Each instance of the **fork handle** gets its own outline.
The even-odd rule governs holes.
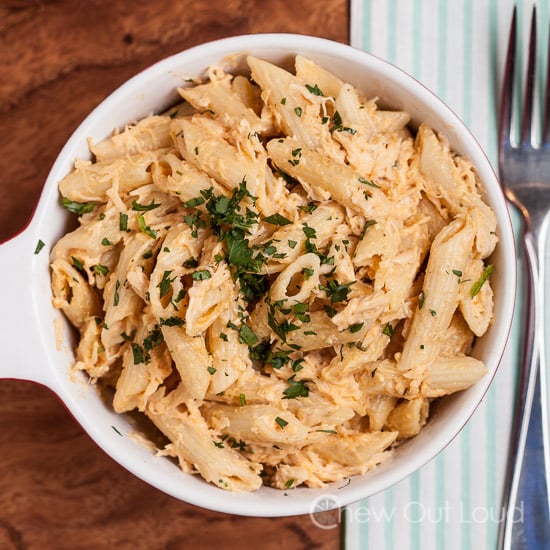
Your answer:
[[[511,444],[503,505],[504,516],[500,527],[498,549],[505,550],[536,549],[548,548],[550,543],[550,510],[548,474],[549,464],[548,428],[544,336],[544,259],[546,223],[536,233],[528,232],[524,235],[525,258],[528,269],[527,294],[524,347],[522,351],[522,365]]]

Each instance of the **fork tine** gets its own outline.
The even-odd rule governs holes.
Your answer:
[[[503,74],[501,97],[499,113],[498,144],[499,158],[501,173],[503,169],[502,162],[505,149],[509,147],[510,143],[512,112],[512,104],[514,83],[515,61],[517,26],[517,9],[514,5],[509,35],[504,75]]]
[[[544,104],[544,121],[542,139],[542,144],[547,147],[550,146],[550,23],[549,26],[549,30],[547,52],[547,60],[546,83],[545,95]]]
[[[531,22],[527,71],[525,84],[524,101],[521,130],[521,141],[523,145],[527,145],[531,144],[533,111],[534,109],[534,99],[536,72],[536,44],[537,40],[536,17],[536,6],[533,6]]]

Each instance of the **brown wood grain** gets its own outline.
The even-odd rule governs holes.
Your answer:
[[[238,34],[264,32],[292,32],[320,36],[348,43],[348,0],[207,0],[84,0],[1,0],[0,7],[0,243],[21,230],[32,214],[49,170],[63,144],[89,111],[126,79],[157,60],[205,41]],[[247,518],[207,511],[166,496],[132,476],[97,447],[49,390],[27,382],[0,380],[0,549],[206,548],[309,548],[338,549],[340,529],[327,530],[316,527],[307,516],[288,518]]]

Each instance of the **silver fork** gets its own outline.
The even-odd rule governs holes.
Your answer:
[[[545,359],[544,310],[544,256],[550,216],[550,78],[547,78],[542,129],[541,146],[533,140],[536,115],[535,89],[536,77],[536,7],[532,13],[528,60],[519,143],[515,143],[512,137],[514,125],[512,119],[516,54],[517,13],[514,7],[508,47],[499,115],[499,170],[501,183],[506,196],[519,210],[523,217],[523,245],[526,285],[525,327],[517,398],[503,499],[503,519],[500,525],[498,549],[550,549],[549,456]]]

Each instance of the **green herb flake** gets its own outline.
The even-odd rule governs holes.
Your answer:
[[[275,418],[275,422],[279,425],[279,427],[284,429],[288,424],[288,422],[282,418],[278,416]]]
[[[247,325],[243,323],[240,327],[238,331],[240,341],[246,343],[250,347],[254,346],[259,340],[256,334]]]
[[[452,272],[455,276],[460,277],[458,278],[462,277],[463,274],[462,271],[454,269],[453,268]]]
[[[364,322],[359,322],[361,323],[356,323],[349,326],[348,328],[351,333],[355,333],[359,331],[363,328],[364,324]]]
[[[175,277],[170,279],[171,270],[166,270],[163,274],[162,278],[160,282],[157,286],[159,289],[159,298],[161,299],[169,293],[171,288],[171,284],[175,279]]]
[[[115,288],[113,303],[114,306],[118,306],[119,302],[119,297],[120,281],[116,279]]]
[[[199,196],[189,200],[183,203],[184,207],[196,207],[204,203],[205,199],[204,198]]]
[[[90,212],[94,209],[97,204],[96,202],[81,202],[73,201],[63,196],[62,202],[62,206],[67,210],[72,213],[80,215],[85,214]]]
[[[131,347],[133,355],[133,361],[134,365],[138,365],[139,364],[144,363],[144,353],[143,349],[140,345],[133,342],[132,341],[131,346]]]
[[[102,245],[105,246],[111,246],[114,244],[106,237],[104,237],[101,242]]]
[[[138,225],[140,229],[141,232],[153,239],[156,239],[157,235],[155,231],[148,226],[145,221],[143,214],[138,214],[137,217]]]
[[[175,327],[173,326],[182,327],[184,324],[184,320],[179,317],[175,316],[170,316],[172,317],[164,318],[160,318],[160,326],[164,326]]]
[[[286,105],[286,97],[283,97],[282,99],[281,97],[280,104],[285,105]]]
[[[276,213],[267,217],[262,221],[264,221],[271,224],[279,226],[283,226],[291,224],[292,222],[280,214]]]
[[[137,201],[133,200],[132,203],[132,210],[137,211],[143,212],[152,210],[157,208],[161,205],[159,203],[155,203],[154,201],[148,205],[144,205],[137,202]]]
[[[205,269],[206,270],[199,270],[194,272],[191,276],[193,280],[197,281],[201,281],[205,280],[210,279],[212,275],[211,275],[210,271]]]
[[[300,397],[308,397],[309,393],[309,389],[304,381],[300,380],[300,381],[295,380],[295,374],[287,380],[289,387],[283,391],[284,396],[283,399],[292,399]]]
[[[92,269],[96,275],[106,276],[109,272],[109,268],[107,266],[100,264],[95,264],[92,268]]]
[[[389,323],[387,323],[384,328],[382,333],[390,338],[393,336],[394,331],[393,326]]]
[[[45,244],[42,240],[39,239],[36,245],[34,252],[35,255],[39,254],[43,248],[44,248]]]
[[[308,84],[305,85],[305,86],[309,92],[316,96],[318,96],[323,97],[324,95],[320,88],[319,88],[317,84],[315,84],[312,86]]]
[[[120,231],[128,232],[128,215],[125,213],[120,213],[119,216],[119,227]]]
[[[359,177],[358,179],[360,183],[376,188],[380,188],[380,186],[376,184],[372,181],[362,177]]]
[[[81,261],[77,258],[73,256],[71,256],[72,263],[74,267],[80,271],[85,272],[85,270],[84,266]]]
[[[296,107],[294,110],[295,114],[299,117],[301,117],[303,112],[302,108],[300,107]]]
[[[240,406],[245,406],[247,403],[246,396],[244,393],[240,393],[239,396],[239,402]]]
[[[352,281],[347,283],[341,284],[335,279],[328,280],[326,285],[319,284],[319,290],[324,290],[326,294],[330,299],[331,303],[341,302],[347,300],[348,295],[350,291],[350,286],[357,281]]]
[[[470,295],[473,299],[480,291],[483,285],[487,280],[490,276],[494,269],[494,265],[490,264],[484,269],[479,279],[473,284],[470,290]]]
[[[217,369],[211,366],[210,366],[206,368],[208,369],[207,370],[210,375],[212,375],[216,373],[217,371]]]

